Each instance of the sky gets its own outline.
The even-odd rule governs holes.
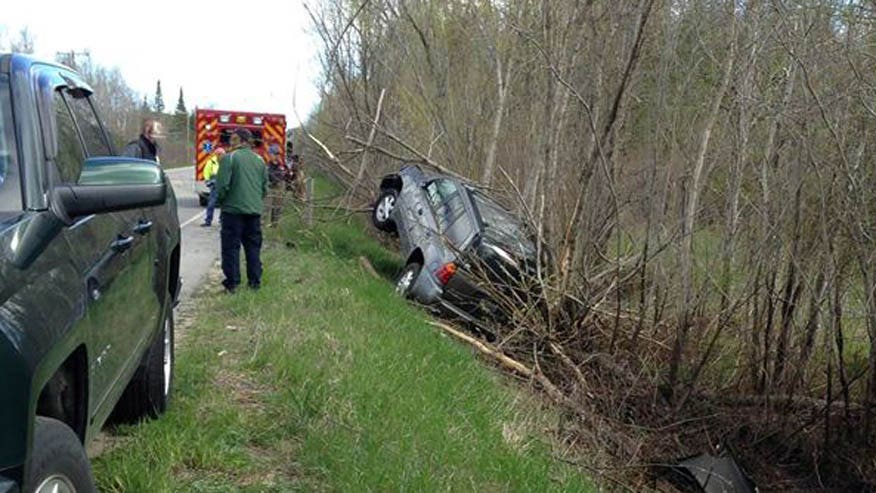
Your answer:
[[[204,1],[176,0],[155,0],[148,2],[94,0],[72,1],[41,0],[28,2],[8,1],[0,9],[0,34],[6,41],[18,39],[20,29],[27,27],[35,43],[35,56],[54,60],[56,52],[89,52],[92,62],[107,67],[118,67],[132,88],[153,102],[157,80],[161,80],[165,112],[175,108],[181,86],[188,109],[198,107],[286,114],[289,126],[298,125],[295,110],[303,121],[319,102],[318,83],[320,72],[317,54],[318,41],[301,0]]]

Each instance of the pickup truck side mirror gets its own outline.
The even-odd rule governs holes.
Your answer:
[[[71,225],[79,217],[95,214],[126,210],[161,205],[166,201],[167,187],[162,169],[153,161],[122,157],[95,157],[86,160],[80,178],[76,184],[64,184],[55,186],[51,192],[52,210],[64,224]]]

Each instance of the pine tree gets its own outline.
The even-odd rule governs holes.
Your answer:
[[[185,132],[188,119],[188,113],[185,105],[182,86],[181,86],[177,105],[176,106],[172,122],[172,130],[181,133]]]
[[[157,82],[157,86],[155,95],[154,104],[153,106],[155,111],[159,113],[163,113],[165,108],[163,98],[160,79]]]
[[[179,97],[175,112],[177,114],[186,114],[187,112],[186,106],[184,100],[183,89],[184,88],[180,87]]]
[[[148,102],[147,96],[144,95],[143,98],[140,109],[141,112],[145,114],[150,112],[151,108]]]

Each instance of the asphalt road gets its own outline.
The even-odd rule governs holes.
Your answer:
[[[219,254],[219,239],[218,210],[214,217],[213,226],[209,228],[200,227],[204,217],[204,208],[199,206],[197,196],[194,191],[194,167],[189,167],[170,169],[165,171],[173,185],[178,204],[178,214],[180,222],[182,238],[181,273],[183,280],[181,300],[187,300],[204,281],[208,272],[213,269]]]

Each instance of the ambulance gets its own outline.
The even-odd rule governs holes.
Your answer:
[[[237,127],[249,128],[253,135],[253,150],[269,163],[269,149],[274,148],[278,150],[280,159],[284,159],[286,140],[286,124],[285,115],[209,109],[196,109],[195,114],[196,128],[195,151],[195,190],[198,195],[200,206],[206,206],[209,195],[209,190],[204,180],[203,171],[208,159],[218,146],[230,150],[230,136]]]

